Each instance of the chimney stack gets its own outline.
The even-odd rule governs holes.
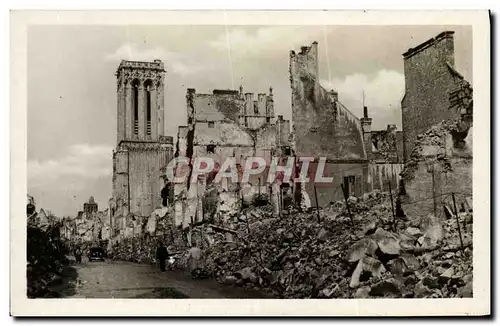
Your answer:
[[[372,118],[368,118],[368,110],[367,106],[364,106],[363,110],[364,116],[360,119],[362,127],[363,133],[363,137],[365,148],[367,159],[371,159],[372,155],[372,145],[371,128]]]

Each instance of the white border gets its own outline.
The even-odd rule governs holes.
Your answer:
[[[474,206],[475,215],[474,232],[474,299],[402,299],[268,300],[157,299],[82,299],[28,300],[25,295],[26,283],[26,260],[25,197],[27,192],[26,167],[26,80],[27,76],[26,59],[27,26],[31,24],[88,25],[151,25],[220,24],[224,18],[223,11],[124,11],[11,11],[11,178],[11,184],[11,314],[18,316],[70,316],[81,315],[112,316],[334,316],[481,315],[490,313],[490,165],[490,34],[489,17],[486,11],[302,11],[226,11],[226,22],[232,25],[453,25],[473,25],[473,37],[474,121]]]

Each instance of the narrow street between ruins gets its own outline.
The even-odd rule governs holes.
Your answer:
[[[73,265],[67,279],[57,289],[62,296],[70,298],[189,298],[266,298],[268,295],[235,287],[220,284],[214,281],[206,280],[195,280],[180,271],[167,271],[162,273],[155,266],[118,261],[107,260],[103,262],[90,262],[85,258],[82,263]]]

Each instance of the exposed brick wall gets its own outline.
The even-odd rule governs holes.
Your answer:
[[[454,45],[453,32],[443,32],[436,37],[403,54],[404,60],[405,86],[405,95],[402,101],[402,119],[404,134],[404,157],[406,162],[410,154],[417,136],[425,131],[431,126],[443,120],[449,120],[459,117],[459,111],[450,108],[449,93],[454,90],[462,79],[453,69],[454,63]]]

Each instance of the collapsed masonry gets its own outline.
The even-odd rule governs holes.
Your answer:
[[[393,124],[383,131],[372,131],[368,110],[364,107],[364,117],[359,119],[340,103],[334,91],[328,92],[318,84],[317,45],[316,41],[311,47],[303,47],[300,53],[290,52],[290,72],[292,91],[293,136],[290,132],[290,122],[281,116],[275,119],[272,89],[266,94],[258,94],[256,100],[254,94],[233,90],[214,90],[212,94],[199,94],[192,88],[186,92],[188,125],[179,127],[175,157],[185,157],[189,162],[177,166],[174,175],[184,177],[184,181],[174,185],[174,203],[175,217],[172,224],[185,228],[203,221],[218,219],[223,224],[257,195],[268,195],[275,212],[293,203],[298,207],[310,207],[315,201],[321,206],[351,196],[358,196],[375,189],[396,189],[399,184],[398,176],[402,168],[402,134]],[[273,156],[279,158],[279,166],[292,166],[292,180],[301,173],[299,161],[304,157],[312,157],[307,174],[314,180],[320,158],[327,158],[323,177],[333,177],[333,181],[326,184],[284,182],[278,177],[267,182]],[[241,184],[241,175],[247,160],[252,157],[262,157],[267,164],[262,173],[251,175],[249,181]],[[213,172],[192,176],[197,157],[209,157],[215,161]],[[237,182],[227,176],[217,180],[213,179],[219,171],[225,171],[228,167],[223,165],[229,158],[233,160],[239,173]],[[168,174],[166,166],[163,173]]]
[[[212,94],[199,94],[193,89],[188,89],[186,97],[188,122],[187,126],[179,126],[175,157],[185,157],[190,160],[190,165],[182,165],[175,171],[176,175],[188,176],[183,182],[175,184],[175,225],[185,227],[191,224],[220,217],[223,222],[236,211],[241,208],[242,203],[251,201],[256,194],[267,194],[276,204],[280,185],[276,182],[268,185],[267,178],[271,158],[290,155],[290,122],[281,116],[275,118],[272,87],[268,94],[259,93],[256,99],[253,93],[244,93],[242,87],[238,90],[214,90]],[[268,165],[262,173],[250,176],[247,182],[242,182],[241,174],[248,158],[262,157]],[[199,175],[193,177],[193,164],[197,157],[209,157],[215,162],[213,172]],[[238,171],[238,181],[225,176],[219,180],[213,180],[219,170],[225,171],[228,167],[222,165],[230,160],[234,163]],[[196,177],[195,183],[190,181]]]
[[[446,106],[429,100],[427,105],[438,110],[452,110],[458,119],[440,119],[442,113],[435,113],[439,119],[415,135],[414,148],[399,179],[404,155],[403,134],[391,126],[381,131],[372,131],[367,107],[360,120],[340,103],[335,92],[326,90],[318,83],[317,42],[290,55],[290,71],[292,90],[293,132],[290,137],[289,121],[278,118],[275,122],[272,104],[272,92],[258,96],[256,100],[240,91],[216,91],[212,94],[198,94],[190,88],[187,93],[188,124],[179,128],[176,155],[191,158],[210,156],[218,163],[231,156],[240,164],[249,156],[277,156],[288,162],[291,157],[327,157],[325,176],[332,176],[335,180],[329,185],[317,185],[319,211],[313,213],[292,207],[282,217],[276,214],[278,181],[269,187],[256,176],[245,186],[226,179],[214,183],[213,174],[200,174],[194,183],[187,182],[175,184],[174,204],[154,211],[145,224],[146,236],[124,238],[115,257],[145,262],[154,260],[155,240],[161,239],[181,250],[189,243],[202,248],[208,272],[227,283],[270,290],[281,297],[368,297],[376,296],[409,297],[470,297],[472,293],[472,216],[467,198],[459,198],[458,192],[471,193],[472,88],[463,80],[431,99],[447,99]],[[316,200],[314,184],[289,185],[296,203]],[[407,118],[411,111],[409,89],[419,88],[411,82],[431,82],[424,79],[407,79],[405,102],[402,112],[406,125],[419,117]],[[260,192],[271,195],[271,206],[244,208],[244,203]],[[398,205],[404,216],[393,217],[392,198],[387,191],[389,182],[393,190],[400,188]],[[184,164],[175,174],[191,176],[192,166]],[[347,213],[340,183],[346,190],[351,212]],[[457,197],[446,197],[440,202],[432,199],[453,190]],[[443,169],[442,180],[436,177],[438,169]],[[175,233],[179,226],[191,232]],[[405,75],[414,73],[405,65]],[[312,171],[319,162],[310,165]]]
[[[389,183],[394,190],[400,182],[398,176],[402,168],[402,133],[397,131],[395,125],[389,125],[386,131],[371,131],[372,118],[368,117],[368,108],[364,106],[364,116],[360,119],[354,115],[339,101],[337,92],[325,90],[319,83],[318,43],[314,42],[311,46],[303,46],[300,52],[290,51],[290,77],[292,92],[293,134],[293,149],[296,157],[314,157],[315,161],[310,163],[310,171],[315,171],[320,157],[326,157],[325,177],[333,177],[333,183],[315,185],[310,182],[300,187],[306,190],[301,193],[315,200],[314,189],[316,185],[319,206],[323,206],[331,202],[343,199],[343,190],[347,196],[360,196],[375,189],[389,190]]]
[[[200,237],[204,235],[209,246],[205,246],[206,270],[222,282],[270,292],[281,298],[362,298],[385,297],[436,298],[473,297],[472,233],[472,120],[473,106],[471,85],[462,78],[455,87],[436,94],[436,98],[446,98],[446,107],[430,100],[426,103],[436,110],[435,116],[452,116],[435,123],[415,136],[411,153],[401,174],[399,197],[403,215],[395,217],[390,194],[375,190],[358,198],[350,197],[347,202],[350,207],[348,214],[343,200],[322,208],[312,214],[291,209],[284,217],[277,217],[264,208],[251,208],[241,211],[232,230],[237,241],[229,242],[216,234],[215,226],[200,227],[196,230]],[[330,115],[315,119],[319,113],[306,111],[309,115],[295,131],[296,141],[295,151],[306,151],[313,145],[316,152],[333,152],[339,156],[349,157],[353,152],[362,157],[361,136],[349,144],[352,150],[341,152],[340,142],[330,148],[325,140],[335,141],[335,137],[318,134],[315,141],[306,144],[309,135],[304,127],[309,121],[311,130]],[[386,132],[372,133],[372,146],[371,161],[390,159],[387,153],[374,153],[373,149],[393,148],[390,153],[402,154],[401,146],[395,148],[387,139],[399,137],[389,127]],[[407,88],[417,87],[407,79]],[[352,131],[360,132],[354,128],[356,120],[352,118]],[[306,93],[310,100],[304,102],[309,104],[315,98]],[[299,102],[298,112],[305,107]],[[303,52],[315,50],[307,47]],[[417,82],[432,83],[423,79]],[[302,90],[303,82],[297,89]]]

